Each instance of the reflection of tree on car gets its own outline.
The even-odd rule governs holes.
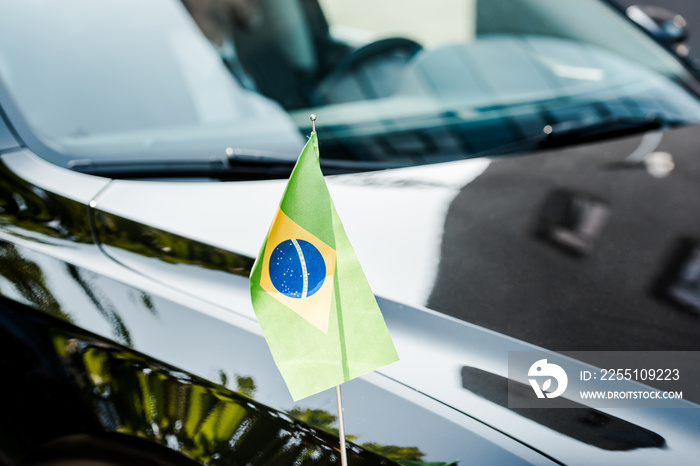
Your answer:
[[[95,410],[103,415],[103,421],[113,425],[118,432],[149,438],[158,438],[162,443],[178,450],[203,464],[228,460],[240,463],[273,461],[277,464],[291,464],[297,461],[307,461],[317,465],[335,464],[335,453],[320,442],[327,438],[321,431],[337,436],[336,416],[321,410],[294,408],[287,414],[302,423],[294,422],[289,426],[270,411],[252,401],[256,390],[254,378],[234,374],[235,386],[232,390],[207,383],[142,357],[138,357],[109,344],[56,330],[52,341],[82,383],[82,389],[95,405]],[[365,443],[362,447],[395,461],[419,465],[424,454],[417,448]],[[355,456],[356,464],[391,464],[376,457],[370,462],[362,456]],[[231,456],[231,439],[235,439],[235,455]],[[277,439],[277,443],[269,443],[271,439]],[[348,441],[356,439],[349,434]]]
[[[283,420],[275,413],[254,402],[231,391],[194,378],[145,358],[136,356],[110,344],[56,331],[52,341],[82,383],[81,389],[101,415],[102,421],[121,433],[159,440],[164,445],[176,449],[202,464],[233,462],[237,464],[272,462],[278,464],[290,464],[315,457],[313,464],[335,464],[335,453],[323,443],[332,437],[298,423]],[[360,464],[391,464],[374,457],[371,463],[356,454],[355,459]]]

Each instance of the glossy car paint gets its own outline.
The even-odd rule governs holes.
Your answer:
[[[696,165],[690,144],[699,129],[689,128],[662,135],[651,135],[516,158],[469,161],[328,179],[331,193],[376,294],[415,307],[425,306],[552,349],[625,350],[697,350],[698,322],[694,313],[656,295],[653,289],[679,237],[696,237],[698,228],[686,213],[696,211],[695,184],[674,178],[690,176]],[[420,332],[407,328],[410,343],[399,347],[403,361],[382,371],[402,381],[412,378],[410,385],[470,414],[479,410],[477,402],[458,402],[463,397],[462,386],[451,383],[444,374],[455,374],[461,363],[505,376],[506,350],[522,349],[494,337],[488,344],[460,329],[461,337],[447,338],[454,323],[441,322],[444,329]],[[256,238],[268,227],[264,211],[273,212],[284,182],[266,182],[257,189],[244,183],[234,186],[242,192],[209,192],[201,196],[212,204],[210,212],[205,206],[188,226],[165,228],[166,218],[139,219],[188,237],[223,246],[227,237],[233,237],[244,253],[253,257],[257,250]],[[543,206],[550,192],[566,188],[580,197],[588,196],[607,206],[607,219],[589,249],[583,252],[560,240],[539,234]],[[489,404],[479,418],[533,445],[549,444],[545,452],[570,463],[578,454],[596,462],[597,448],[580,448],[580,442],[545,442],[549,431],[495,413]],[[119,203],[148,197],[132,182],[116,182],[98,201],[98,210],[128,217],[129,207],[118,208]],[[393,334],[403,321],[424,329],[438,324],[407,318],[407,308],[393,311],[386,301],[382,307]],[[172,188],[146,208],[150,212],[165,211],[168,218],[181,201]],[[653,154],[670,153],[675,166],[668,174],[655,171]],[[262,201],[260,210],[223,200],[241,198],[244,192]],[[684,432],[698,425],[697,411],[680,412]],[[625,413],[645,427],[655,413]],[[250,230],[235,228],[233,218],[260,219],[249,223]],[[127,264],[131,255],[105,246],[107,252]],[[641,448],[635,461],[651,459],[649,451]],[[207,218],[218,218],[217,228],[203,228]],[[430,357],[424,342],[443,350]],[[475,344],[467,354],[462,354],[469,342]],[[413,350],[410,364],[404,354]],[[231,218],[214,212],[231,212]],[[222,296],[218,290],[207,295]],[[668,433],[663,438],[680,438]]]
[[[72,460],[89,457],[91,448],[100,447],[110,463],[189,465],[198,464],[187,457],[205,462],[291,464],[314,455],[318,464],[334,464],[336,457],[332,447],[334,437],[294,421],[251,400],[249,390],[246,397],[159,363],[125,348],[23,307],[3,301],[0,328],[3,349],[17,353],[13,361],[4,361],[3,374],[20,373],[31,367],[41,367],[42,371],[31,371],[19,382],[6,389],[16,402],[5,410],[5,418],[18,421],[3,424],[3,449],[9,454],[22,455],[29,451],[29,465],[43,458],[54,458],[58,452],[70,453]],[[350,448],[349,455],[356,464],[390,464],[390,462],[357,448]],[[28,407],[42,418],[40,425],[26,411]],[[160,443],[142,441],[134,443],[140,437],[158,439]],[[231,448],[229,440],[236,437],[235,449]],[[102,441],[115,450],[104,449]]]
[[[247,278],[240,275],[220,273],[230,291],[238,290],[238,307],[233,301],[226,307],[210,303],[205,288],[196,297],[193,291],[149,277],[146,269],[132,270],[104,254],[92,236],[88,191],[105,194],[107,180],[73,173],[47,164],[27,151],[3,154],[3,161],[28,177],[28,182],[7,171],[3,176],[7,194],[3,197],[15,200],[13,205],[5,207],[2,237],[5,268],[2,290],[5,296],[125,346],[123,355],[131,354],[126,348],[134,350],[168,364],[190,373],[225,385],[228,380],[251,380],[255,390],[243,392],[272,409],[304,417],[312,413],[334,413],[333,394],[324,393],[294,405],[275,367],[256,321],[250,313],[247,295]],[[522,462],[550,462],[544,457],[518,441],[507,437],[490,427],[383,375],[375,374],[345,385],[346,411],[356,413],[347,420],[346,428],[359,444],[371,443],[375,450],[404,448],[413,456],[451,461],[468,457],[477,461]],[[195,450],[186,448],[193,434],[181,432],[173,438],[160,434],[152,427],[136,433],[159,443],[184,451],[202,462],[206,459]],[[118,422],[102,421],[101,428],[113,432],[131,431]],[[239,458],[237,439],[227,438],[228,457]],[[74,196],[62,189],[60,195],[39,185],[71,186],[75,188]],[[16,453],[18,459],[33,450],[34,444],[26,450]],[[409,424],[416,425],[409,432],[404,427]],[[92,382],[107,378],[99,374]],[[113,400],[117,414],[120,402]],[[197,268],[186,264],[183,271]],[[163,262],[178,267],[177,261]],[[175,401],[164,405],[170,410]],[[66,349],[57,349],[60,356]],[[217,440],[206,436],[207,442]],[[241,390],[240,385],[231,388]]]
[[[411,168],[328,178],[329,188],[370,282],[377,295],[416,306],[427,306],[438,311],[549,348],[560,350],[696,350],[700,328],[692,306],[677,310],[654,289],[680,239],[698,237],[700,232],[691,213],[698,209],[698,169],[693,142],[698,136],[697,126],[683,129],[513,158],[471,160]],[[106,252],[126,264],[144,268],[141,258],[118,246],[119,236],[108,228],[110,218],[127,219],[225,249],[234,244],[239,257],[255,258],[284,186],[284,181],[191,184],[130,181],[113,181],[97,200],[97,226]],[[564,212],[543,217],[553,194],[599,207],[599,231],[589,234],[565,223]],[[201,200],[197,209],[180,210],[194,197]],[[222,306],[232,298],[208,294]],[[169,255],[156,245],[153,254]]]
[[[581,409],[543,413],[509,410],[504,404],[508,352],[546,347],[555,350],[698,349],[697,278],[692,273],[698,238],[698,167],[696,149],[700,128],[694,127],[511,158],[470,160],[420,167],[327,178],[332,196],[376,294],[401,356],[401,362],[344,385],[346,431],[352,436],[352,461],[383,462],[371,450],[393,459],[473,463],[688,464],[696,460],[700,415],[684,401],[669,410]],[[220,183],[208,181],[118,181],[78,174],[49,164],[18,143],[18,139],[0,117],[0,231],[3,353],[14,356],[3,360],[2,399],[14,402],[4,414],[0,450],[13,460],[29,459],[39,446],[84,435],[126,434],[148,440],[148,448],[177,450],[203,463],[285,463],[310,458],[318,464],[338,464],[333,427],[334,395],[326,392],[294,404],[273,364],[249,303],[247,275],[284,187],[284,181]],[[13,118],[14,127],[28,133],[20,118]],[[21,142],[31,148],[42,147],[30,138]]]
[[[580,427],[572,432],[507,409],[491,397],[494,377],[507,377],[507,352],[535,347],[428,310],[423,306],[557,349],[633,349],[697,349],[697,316],[649,292],[676,237],[698,235],[691,218],[682,213],[695,211],[694,158],[688,144],[699,128],[692,127],[656,136],[638,137],[515,158],[469,160],[416,168],[327,178],[331,193],[380,303],[402,361],[344,386],[347,430],[360,443],[416,447],[430,460],[451,461],[460,459],[575,463],[582,458],[591,462],[656,463],[668,457],[684,463],[696,453],[695,434],[700,427],[696,409],[652,410],[566,411],[562,424]],[[3,294],[115,342],[179,370],[217,383],[227,393],[242,389],[232,381],[254,380],[254,400],[280,413],[335,411],[332,393],[321,393],[294,406],[271,360],[249,304],[247,274],[283,188],[284,181],[225,183],[198,182],[114,181],[71,172],[46,163],[25,149],[3,153],[6,204],[2,233],[5,255],[16,265],[4,273]],[[607,221],[585,251],[541,232],[542,208],[551,190],[563,190],[608,207]],[[620,164],[643,143],[648,146],[655,144],[650,153],[667,152],[673,156],[674,168],[662,178],[652,175],[648,163]],[[646,319],[666,328],[646,340],[623,338]],[[625,425],[618,439],[603,445],[590,438],[607,434],[605,425]],[[139,433],[168,446],[168,439],[150,431]],[[667,241],[660,241],[649,223],[661,224]],[[545,260],[551,264],[545,277],[532,264]],[[619,300],[610,300],[606,287],[619,288]],[[507,284],[501,288],[478,286],[482,280]],[[535,324],[515,325],[519,319],[531,319]],[[643,439],[630,445],[626,437]],[[19,276],[15,270],[34,271]]]

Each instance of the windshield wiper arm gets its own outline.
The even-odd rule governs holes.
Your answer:
[[[645,117],[617,116],[604,118],[593,121],[572,120],[545,126],[540,132],[528,135],[521,139],[474,154],[471,154],[469,158],[484,157],[508,156],[534,150],[554,148],[580,143],[585,143],[608,138],[619,137],[659,130],[663,130],[691,122],[687,120],[677,120],[665,119],[655,116]]]
[[[172,159],[153,157],[154,158],[124,159],[90,159],[69,161],[68,168],[82,173],[119,179],[146,178],[164,178],[191,177],[195,178],[206,177],[218,177],[230,171],[224,157],[198,158],[176,158]]]
[[[78,172],[117,179],[172,178],[210,178],[228,181],[234,181],[288,178],[297,160],[272,157],[264,155],[235,153],[227,156],[213,156],[209,158],[161,158],[117,159],[94,159],[76,160],[69,162],[68,167]],[[321,158],[321,167],[325,175],[352,173],[381,170],[387,168],[396,168],[407,164],[380,163],[369,161],[348,161]]]
[[[592,121],[569,121],[545,126],[541,134],[537,136],[539,148],[556,147],[573,143],[593,141],[608,138],[625,136],[655,130],[664,129],[684,123],[685,121],[663,119],[654,115],[649,116],[616,116]]]

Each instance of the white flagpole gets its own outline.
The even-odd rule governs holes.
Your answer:
[[[340,442],[341,466],[347,466],[347,454],[346,449],[344,428],[343,413],[342,401],[341,396],[340,385],[336,385],[335,389],[336,391],[336,396],[338,412],[338,416],[339,436]]]
[[[340,444],[341,466],[347,466],[347,455],[345,437],[344,426],[343,413],[342,400],[341,396],[340,385],[336,385],[335,389],[336,391],[336,396],[338,415],[339,436]],[[312,123],[312,132],[316,132],[315,124],[316,118],[316,114],[311,114],[310,119]]]

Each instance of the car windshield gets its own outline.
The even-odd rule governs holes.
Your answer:
[[[67,166],[84,161],[207,159],[234,153],[251,153],[294,160],[310,129],[309,114],[316,113],[323,158],[390,164],[421,164],[487,154],[512,153],[536,148],[545,127],[644,127],[644,121],[670,125],[699,121],[700,111],[695,81],[679,61],[608,4],[597,0],[440,0],[436,1],[372,0],[138,0],[20,0],[3,2],[0,18],[0,97],[4,110],[22,123],[18,130],[25,141],[34,141],[52,161]]]

